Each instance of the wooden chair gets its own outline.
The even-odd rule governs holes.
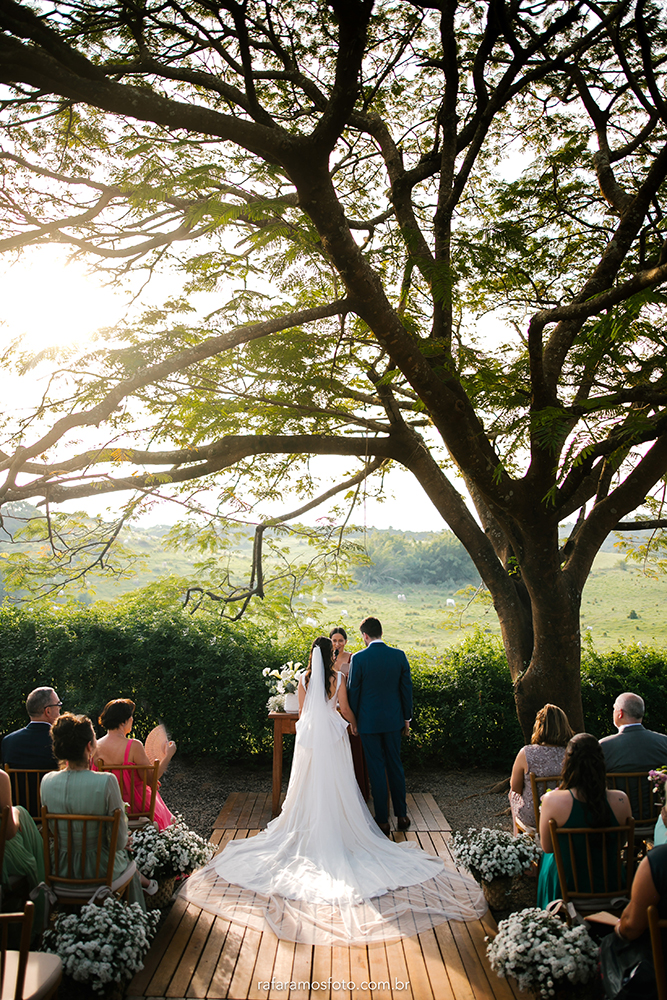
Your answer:
[[[667,930],[667,920],[659,918],[657,906],[651,905],[648,909],[648,919],[652,950],[653,962],[655,972],[658,1000],[667,1000],[667,976],[665,970],[662,936],[661,932]]]
[[[150,767],[135,764],[119,765],[107,765],[100,757],[94,764],[100,772],[107,771],[115,774],[119,784],[123,801],[129,803],[128,820],[130,829],[136,829],[154,822],[154,816],[158,784],[158,773],[160,762],[157,758]],[[141,803],[141,808],[137,809],[137,803]]]
[[[133,861],[118,878],[114,879],[114,867],[121,810],[116,808],[113,815],[51,814],[42,806],[42,831],[44,847],[45,880],[59,903],[82,906],[104,887],[122,897],[128,894],[131,882],[137,867]],[[75,851],[78,858],[84,858],[93,863],[93,875],[85,875],[86,868],[74,860]]]
[[[550,788],[556,788],[560,785],[561,775],[553,775],[537,776],[532,770],[529,774],[533,800],[535,819],[535,826],[528,825],[522,821],[517,817],[515,821],[517,829],[521,832],[526,833],[536,838],[539,838],[539,826],[540,820],[541,798]]]
[[[660,815],[662,805],[659,795],[653,792],[653,782],[648,780],[648,770],[639,772],[607,772],[607,786],[611,789],[618,789],[625,792],[630,800],[635,823],[635,839],[652,843],[655,825]]]
[[[592,912],[604,909],[618,910],[625,906],[629,900],[635,865],[634,851],[624,849],[634,842],[634,819],[630,818],[627,825],[601,828],[579,828],[557,827],[555,820],[551,819],[549,824],[560,884],[561,895],[566,905],[572,903],[577,911]],[[574,848],[583,841],[583,862]],[[568,874],[575,888],[570,888]]]
[[[37,824],[41,823],[41,799],[40,790],[41,780],[45,774],[49,773],[49,770],[33,769],[15,769],[5,764],[4,768],[9,777],[11,786],[12,802],[16,805],[21,805],[25,807]]]
[[[30,952],[29,948],[34,912],[34,903],[27,902],[23,913],[0,914],[1,942],[0,983],[0,994],[4,1000],[49,1000],[57,991],[62,978],[62,962],[59,956],[53,954],[38,952]],[[11,923],[22,924],[19,951],[8,950],[8,928]]]

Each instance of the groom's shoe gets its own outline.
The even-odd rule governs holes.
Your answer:
[[[411,824],[411,819],[407,816],[402,817],[397,817],[397,826],[399,830],[407,830]]]
[[[377,824],[384,834],[388,837],[390,837],[391,833],[390,823],[381,823],[376,820]]]

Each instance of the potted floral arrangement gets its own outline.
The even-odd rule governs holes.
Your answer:
[[[656,825],[656,835],[660,829],[662,824],[661,837],[667,838],[665,834],[665,828],[667,828],[667,767],[663,766],[649,771],[648,776],[648,780],[653,784],[653,793],[663,802],[661,812]]]
[[[193,831],[183,822],[183,817],[177,814],[175,823],[160,831],[154,826],[148,825],[132,834],[131,852],[139,870],[149,879],[155,878],[161,884],[156,895],[146,897],[147,906],[153,908],[165,905],[172,897],[177,877],[187,875],[206,864],[215,852],[216,848]]]
[[[143,967],[143,961],[160,918],[159,912],[147,913],[136,903],[127,905],[112,895],[100,905],[91,903],[83,906],[78,913],[59,913],[52,928],[44,932],[42,946],[45,951],[57,954],[62,960],[64,974],[100,995],[124,995],[120,985]]]
[[[303,671],[303,665],[299,662],[288,661],[278,669],[265,668],[262,672],[271,695],[267,703],[267,707],[270,712],[293,712],[298,711],[298,697],[297,692],[300,675]]]
[[[598,946],[589,935],[586,927],[582,925],[570,927],[558,918],[544,910],[537,908],[527,908],[512,914],[498,924],[498,932],[487,948],[487,957],[493,970],[501,977],[515,977],[521,990],[532,990],[541,998],[554,997],[561,993],[570,997],[576,996],[577,991],[572,990],[573,985],[589,983],[596,973],[597,966]],[[589,996],[589,989],[583,994]]]
[[[537,890],[536,867],[543,852],[541,846],[530,836],[523,834],[515,837],[509,832],[495,829],[483,828],[479,831],[471,827],[466,834],[456,832],[449,846],[455,862],[467,868],[481,886],[489,905],[497,909],[519,909],[528,904],[534,904]]]

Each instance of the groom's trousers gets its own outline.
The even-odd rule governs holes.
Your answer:
[[[404,817],[407,813],[405,777],[400,755],[402,728],[396,731],[377,733],[360,733],[366,761],[375,810],[375,818],[378,823],[388,823],[387,783],[388,780],[395,816]]]

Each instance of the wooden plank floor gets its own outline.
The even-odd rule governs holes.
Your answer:
[[[143,970],[135,976],[126,994],[132,998],[238,1000],[398,1000],[519,1000],[517,985],[497,977],[487,966],[484,937],[497,928],[490,914],[477,921],[444,923],[427,933],[388,944],[348,947],[308,946],[280,940],[268,929],[262,933],[208,914],[177,898],[149,951]],[[271,795],[252,793],[233,793],[228,797],[216,821],[211,840],[223,849],[229,840],[255,835],[271,818]],[[428,852],[448,858],[449,825],[431,794],[408,795],[408,811],[413,823],[407,835],[393,830],[394,840],[412,839]]]

